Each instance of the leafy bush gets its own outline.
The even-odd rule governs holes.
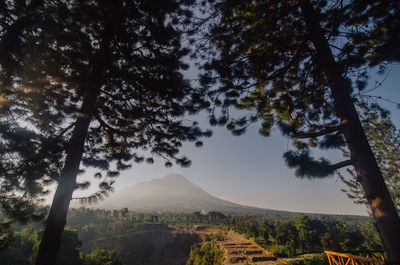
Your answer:
[[[324,254],[320,254],[322,255],[315,256],[311,258],[307,258],[300,260],[289,261],[288,265],[328,265],[329,263],[329,262],[326,255]]]
[[[116,251],[111,251],[100,249],[96,250],[94,250],[89,254],[84,255],[86,254],[81,253],[81,258],[83,262],[83,265],[123,265],[122,261],[118,256]]]
[[[208,242],[202,245],[200,244],[194,244],[191,248],[190,256],[187,262],[187,265],[221,265],[223,260],[223,254],[221,250],[216,246],[214,241],[210,242]]]
[[[279,245],[273,246],[272,251],[275,256],[283,258],[291,257],[295,255],[296,255],[296,250],[292,245],[288,244],[284,245],[285,246]]]

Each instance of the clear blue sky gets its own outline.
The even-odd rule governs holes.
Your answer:
[[[343,185],[337,176],[318,180],[297,179],[294,175],[294,171],[285,166],[282,154],[288,149],[288,139],[281,137],[276,129],[268,139],[258,134],[259,125],[255,124],[248,130],[246,134],[238,137],[233,136],[223,127],[213,127],[213,137],[204,140],[204,146],[198,149],[192,144],[185,144],[181,153],[191,158],[193,163],[190,168],[182,168],[175,165],[171,168],[164,168],[162,159],[157,159],[153,165],[145,164],[135,164],[130,171],[123,172],[114,185],[116,190],[156,178],[161,178],[170,173],[180,173],[197,185],[213,195],[224,199],[243,204],[265,208],[302,212],[310,212],[342,214],[368,214],[364,206],[356,205],[339,190]],[[378,95],[396,102],[400,102],[399,86],[400,82],[400,66],[393,66],[390,74],[381,87],[370,93],[372,95]],[[400,126],[400,110],[393,104],[387,104],[381,101],[384,106],[391,110],[393,120],[398,127]],[[205,114],[194,118],[209,127]],[[339,153],[329,155],[334,161],[339,162],[340,158]],[[378,81],[384,77],[376,77]],[[93,182],[93,189],[97,186]]]

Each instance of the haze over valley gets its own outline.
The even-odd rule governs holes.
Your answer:
[[[204,214],[215,211],[230,215],[244,214],[244,213],[272,218],[291,217],[299,213],[294,212],[268,209],[243,205],[218,198],[210,194],[194,184],[182,175],[172,173],[160,179],[156,179],[136,184],[113,193],[97,204],[90,206],[94,208],[112,210],[126,208],[130,211],[145,212],[160,212],[187,213],[200,212]],[[74,203],[73,207],[81,207],[80,203]]]

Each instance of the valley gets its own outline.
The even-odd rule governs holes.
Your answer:
[[[113,249],[118,252],[124,264],[137,265],[135,264],[185,265],[188,258],[191,246],[197,243],[202,244],[211,240],[215,240],[217,246],[223,253],[223,265],[231,265],[245,263],[263,265],[283,265],[282,260],[278,260],[272,253],[264,249],[254,241],[246,239],[245,236],[233,231],[224,226],[220,227],[214,227],[198,225],[176,225],[154,224],[147,224],[138,228],[136,231],[112,238],[108,237],[98,238],[84,243],[80,249],[85,253],[89,253],[94,249]]]
[[[161,224],[145,224],[135,229],[135,231],[113,235],[106,234],[105,236],[93,236],[87,241],[83,241],[81,251],[85,253],[89,253],[94,249],[109,249],[116,250],[121,258],[124,264],[137,265],[150,264],[170,265],[168,264],[184,265],[189,255],[191,245],[202,241],[200,234],[193,229],[187,226],[172,226]]]
[[[368,217],[312,214],[303,214],[244,206],[219,199],[196,186],[181,175],[171,174],[163,178],[146,182],[129,187],[115,193],[109,198],[99,204],[88,207],[71,207],[67,217],[67,227],[64,233],[57,265],[104,265],[196,265],[203,264],[224,265],[245,264],[272,265],[291,264],[311,253],[315,254],[315,264],[328,264],[323,250],[343,252],[358,250],[383,250],[376,232]],[[14,229],[14,239],[6,251],[0,252],[0,265],[31,265],[35,257],[38,244],[43,232],[43,223],[19,226]]]

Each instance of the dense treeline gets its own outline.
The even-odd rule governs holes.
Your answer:
[[[118,220],[122,220],[129,221],[133,223],[152,223],[197,224],[195,223],[204,224],[227,225],[229,222],[228,217],[222,213],[213,211],[205,213],[196,212],[188,214],[186,213],[173,213],[169,212],[159,213],[154,213],[130,212],[126,207],[118,210],[100,210],[98,209],[94,210],[86,208],[80,208],[78,209],[71,209],[68,215],[67,222],[68,226],[81,226],[89,224],[100,224],[109,223]]]
[[[113,265],[122,264],[115,249],[121,243],[121,239],[136,232],[142,233],[149,226],[156,224],[165,231],[169,229],[167,224],[181,225],[189,227],[214,226],[224,226],[255,240],[264,247],[274,252],[275,255],[282,257],[290,257],[307,253],[320,253],[326,250],[340,251],[383,250],[379,238],[368,217],[330,216],[317,216],[299,215],[293,218],[273,219],[266,217],[249,216],[245,214],[240,216],[228,216],[218,212],[201,213],[195,212],[190,214],[184,213],[150,213],[132,212],[125,208],[117,210],[106,210],[82,208],[69,210],[67,222],[68,229],[64,233],[63,237],[62,250],[59,256],[57,265],[67,264],[74,265],[94,265],[101,264],[107,260]],[[13,234],[14,239],[8,248],[0,253],[0,264],[15,265],[27,265],[33,263],[43,229],[41,224],[28,227],[16,226]],[[219,254],[211,242],[208,246],[195,245],[191,248],[190,264],[208,264],[206,260],[219,259]],[[146,257],[151,253],[141,240],[141,249],[134,253],[130,252],[132,260],[146,261]],[[186,238],[181,248],[187,247],[191,239]],[[105,241],[112,247],[111,249],[104,245]]]
[[[278,256],[287,257],[308,253],[316,253],[325,250],[331,250],[344,252],[348,251],[375,250],[384,250],[373,225],[367,217],[332,216],[321,216],[313,217],[306,215],[301,215],[288,219],[270,219],[266,217],[244,216],[227,216],[218,212],[201,213],[195,212],[190,214],[182,213],[151,213],[129,212],[126,208],[119,210],[93,210],[82,208],[71,210],[68,217],[68,225],[79,230],[79,236],[83,243],[93,239],[100,234],[105,235],[111,238],[115,235],[135,230],[142,225],[155,223],[168,224],[207,225],[228,226],[237,232],[246,235],[250,238],[254,238],[258,243],[271,250]]]
[[[63,234],[60,250],[57,260],[57,265],[122,265],[123,263],[115,251],[110,251],[102,249],[93,250],[91,253],[85,254],[80,251],[81,243],[78,238],[78,234],[77,230],[70,229],[66,229]],[[43,229],[37,229],[32,226],[28,226],[20,231],[14,233],[14,239],[6,250],[0,251],[0,264],[9,265],[29,265],[34,264],[41,237],[43,233]]]
[[[67,225],[68,229],[63,233],[63,241],[57,264],[58,265],[68,264],[69,265],[94,265],[107,264],[112,261],[109,265],[119,265],[121,261],[117,256],[116,249],[121,239],[136,232],[142,232],[146,230],[148,225],[159,224],[158,228],[161,228],[166,234],[168,229],[167,224],[210,225],[228,225],[229,221],[228,217],[218,212],[211,212],[204,214],[197,212],[191,214],[177,213],[149,213],[131,212],[124,208],[117,210],[105,210],[82,208],[70,210],[67,221]],[[8,230],[14,237],[9,246],[0,252],[0,265],[26,265],[33,264],[43,231],[43,224],[37,224],[28,227],[24,226],[13,226],[14,230]],[[151,255],[151,244],[152,238],[147,238],[151,234],[146,234],[145,237],[146,242],[141,241],[140,249],[131,249],[129,254],[133,263],[124,262],[130,264],[153,264],[146,259]],[[184,237],[178,235],[176,239],[168,249],[163,249],[163,252],[176,251],[180,256],[182,252],[187,252],[187,258],[194,239],[190,236]],[[111,247],[104,247],[104,241],[109,242]],[[127,253],[123,253],[125,258]],[[104,251],[102,248],[108,248]]]
[[[353,251],[376,250],[382,251],[382,247],[373,226],[371,225],[354,222],[345,222],[332,218],[315,218],[305,215],[299,215],[291,219],[271,221],[266,219],[252,218],[234,217],[231,224],[234,230],[255,239],[259,243],[272,250],[276,256],[289,257],[302,254],[323,252],[325,250],[332,250],[342,252]]]
[[[79,237],[83,244],[93,241],[100,237],[106,237],[110,239],[115,238],[122,234],[127,234],[136,231],[145,224],[166,224],[211,225],[230,225],[230,219],[222,213],[216,212],[210,212],[206,214],[195,212],[190,214],[182,213],[172,213],[168,212],[162,213],[152,213],[130,212],[125,208],[118,210],[93,210],[85,208],[80,208],[78,209],[71,209],[68,216],[67,225],[79,231]]]

